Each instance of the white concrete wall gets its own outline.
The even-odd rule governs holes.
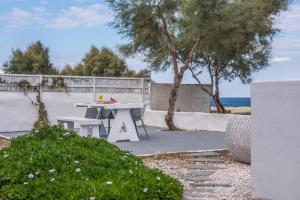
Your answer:
[[[174,117],[174,122],[177,127],[178,128],[188,130],[201,130],[216,131],[225,132],[226,130],[227,125],[230,119],[233,115],[229,114],[216,114],[196,112],[190,113],[192,112],[175,112]],[[148,107],[145,112],[144,119],[146,125],[152,126],[167,127],[165,120],[166,111],[162,111],[150,110]]]
[[[35,102],[36,95],[32,93],[26,96],[22,93],[8,92],[0,92],[0,132],[23,131],[31,130],[33,124],[37,118],[37,107],[31,104],[32,100]],[[72,116],[77,117],[84,116],[85,108],[75,108],[73,103],[84,102],[92,102],[94,94],[90,93],[53,93],[42,93],[42,99],[44,102],[49,115],[50,122],[55,125],[56,121],[56,117],[67,116]],[[142,95],[134,94],[102,94],[106,98],[112,97],[116,99],[121,102],[141,102]]]
[[[300,199],[300,122],[300,81],[277,81],[275,82],[257,82],[252,84],[252,154],[252,192],[253,198],[279,200],[296,200]]]

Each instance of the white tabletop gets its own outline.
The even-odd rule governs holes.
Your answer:
[[[96,107],[102,107],[106,109],[125,109],[138,108],[142,108],[144,107],[144,103],[115,103],[111,104],[95,103],[75,103],[74,106],[77,107],[89,107],[87,108]]]

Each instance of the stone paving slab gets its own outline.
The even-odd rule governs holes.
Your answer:
[[[190,153],[180,155],[183,157],[188,157],[186,158],[191,157],[200,157],[198,156],[206,157],[217,156],[221,156],[221,154],[216,152],[212,152],[214,151],[210,152],[200,152]]]
[[[215,171],[200,171],[196,170],[198,171],[194,171],[187,173],[191,176],[194,177],[209,176],[215,173]]]
[[[231,187],[231,186],[230,184],[218,183],[191,183],[190,185],[193,187]]]
[[[188,176],[183,178],[185,179],[192,182],[200,182],[209,181],[213,181],[209,178],[204,176],[201,176],[193,177]]]
[[[187,199],[195,199],[199,200],[200,197],[200,199],[207,198],[211,198],[209,199],[213,198],[213,195],[210,193],[186,193],[184,195],[186,200]]]
[[[220,168],[215,166],[209,165],[199,164],[201,165],[194,164],[187,166],[188,169],[195,170],[217,170],[222,168]]]
[[[198,193],[205,192],[203,193],[207,192],[212,193],[214,192],[214,189],[210,188],[190,188],[186,190],[185,193]]]
[[[203,157],[199,157],[197,158],[193,158],[185,159],[190,162],[195,162],[193,163],[198,162],[206,162],[215,163],[219,163],[224,162],[224,160],[217,158],[209,158]]]

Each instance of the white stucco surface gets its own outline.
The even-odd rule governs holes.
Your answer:
[[[33,124],[37,118],[37,110],[38,108],[31,103],[32,101],[36,102],[36,95],[32,93],[26,96],[22,93],[10,92],[0,92],[0,132],[5,132],[24,131],[31,130]],[[46,93],[42,93],[42,99],[46,106],[47,112],[48,110],[49,119],[52,124],[56,124],[56,117],[69,116],[76,117],[80,117],[84,116],[85,108],[75,108],[73,103],[84,102],[91,102],[94,98],[92,93],[57,93],[53,92],[49,93],[45,92]],[[134,94],[101,94],[106,98],[112,97],[117,99],[120,102],[128,103],[129,102],[141,102],[142,95]]]
[[[197,112],[175,112],[174,117],[174,122],[177,127],[178,128],[186,130],[201,130],[216,131],[225,132],[226,130],[227,125],[230,119],[233,115],[229,114],[216,114]],[[144,119],[146,125],[152,126],[167,127],[165,120],[166,111],[162,111],[150,110],[148,107],[145,112]]]
[[[291,200],[295,200],[300,199],[300,155],[300,109],[299,105],[300,99],[300,81],[277,81],[275,82],[257,82],[252,84],[252,89],[251,93],[252,101],[252,161],[252,194],[254,199]]]
[[[35,101],[35,94],[30,94],[26,97],[23,93],[7,92],[0,92],[0,132],[5,132],[24,131],[31,130],[33,124],[37,118],[37,107],[30,102]],[[93,99],[93,93],[48,93],[42,93],[42,98],[45,103],[49,116],[50,122],[55,125],[56,121],[56,117],[70,116],[75,117],[80,117],[84,116],[85,108],[75,108],[73,103],[84,102],[91,102]],[[193,113],[187,112],[176,112],[174,120],[178,128],[189,130],[204,130],[225,132],[227,124],[232,115],[215,114],[201,113],[197,112]],[[147,108],[144,117],[146,125],[153,126],[166,127],[165,120],[166,111],[154,111]],[[141,102],[143,96],[135,94],[103,94],[105,98],[112,97],[117,99],[118,101],[126,103],[131,102]]]

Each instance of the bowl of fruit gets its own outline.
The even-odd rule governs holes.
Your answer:
[[[109,99],[104,99],[103,95],[99,95],[98,98],[97,103],[106,104],[110,104],[117,103],[117,100],[113,98],[110,97]]]

